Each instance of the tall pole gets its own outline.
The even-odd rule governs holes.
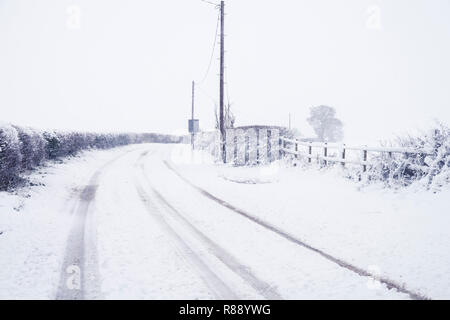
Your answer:
[[[225,5],[223,0],[222,0],[220,9],[221,19],[221,24],[220,47],[220,127],[221,143],[221,147],[222,159],[225,164],[226,162],[226,139],[225,134],[226,136],[226,130],[224,120],[224,61],[225,52],[224,45],[224,20],[225,12],[224,14]]]
[[[195,115],[194,114],[195,96],[195,81],[192,81],[192,115],[191,120],[192,118],[192,124],[194,124]],[[195,136],[194,129],[193,132],[191,134],[191,138],[192,150],[196,149],[195,148],[194,142]]]

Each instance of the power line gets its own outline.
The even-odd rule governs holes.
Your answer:
[[[207,3],[213,5],[217,7],[220,7],[220,4],[211,2],[212,1],[202,0],[201,0],[202,2]]]
[[[214,103],[215,107],[219,106],[218,105],[218,101],[214,98],[201,87],[197,87],[199,88],[201,93],[202,93],[207,97]]]
[[[214,56],[217,40],[219,26],[220,18],[220,14],[219,12],[217,21],[215,34],[213,46],[209,62],[207,70],[204,76],[201,81],[195,83],[198,85],[200,85],[204,83],[208,76],[212,65],[212,63]]]

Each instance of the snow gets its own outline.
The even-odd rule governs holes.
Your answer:
[[[134,152],[117,161],[114,165],[115,170],[108,170],[103,177],[103,182],[99,187],[95,210],[98,239],[99,259],[100,272],[102,280],[102,298],[107,299],[186,299],[213,298],[199,277],[191,274],[176,247],[171,241],[170,237],[157,225],[152,217],[146,210],[136,191],[134,184],[136,172],[133,166],[138,159],[141,152]]]
[[[40,167],[28,177],[35,186],[21,189],[13,193],[0,192],[0,299],[54,299],[61,270],[61,265],[66,243],[66,238],[72,224],[75,199],[96,169],[103,163],[115,155],[122,152],[124,148],[118,148],[113,150],[84,152],[81,156],[67,160],[62,163],[48,162],[46,166]]]
[[[187,145],[156,145],[148,144],[85,152],[60,164],[52,162],[32,173],[29,178],[36,186],[19,189],[16,193],[0,192],[0,299],[53,299],[59,295],[65,257],[75,252],[67,252],[69,235],[80,221],[76,215],[83,207],[83,190],[92,190],[92,202],[87,205],[83,250],[86,261],[81,266],[81,271],[93,276],[85,284],[83,297],[89,299],[391,299],[410,299],[407,295],[333,263],[315,252],[291,242],[210,199],[181,179],[166,163],[189,181],[214,195],[325,252],[361,268],[404,285],[407,289],[433,299],[448,299],[450,295],[450,278],[447,272],[450,265],[449,234],[449,189],[445,188],[439,193],[426,192],[416,188],[389,190],[377,185],[362,188],[354,182],[344,179],[339,171],[320,171],[289,167],[279,161],[265,167],[237,167],[218,165],[204,152],[192,153]]]
[[[339,169],[326,171],[289,167],[279,162],[266,167],[237,167],[210,164],[206,162],[201,165],[189,163],[189,157],[185,157],[185,161],[176,161],[178,170],[193,183],[220,198],[304,240],[309,244],[326,252],[367,270],[374,269],[380,274],[430,298],[447,300],[450,296],[450,278],[447,273],[450,263],[450,201],[450,190],[448,186],[438,193],[428,192],[413,186],[399,190],[385,189],[381,184],[364,187],[354,182],[343,178]],[[174,152],[190,154],[188,150]],[[195,157],[208,157],[204,155]]]
[[[353,273],[329,263],[316,254],[290,243],[276,235],[238,215],[235,214],[211,201],[205,201],[204,197],[187,185],[180,184],[179,179],[173,174],[168,174],[158,162],[153,161],[146,164],[149,176],[153,177],[153,182],[166,198],[204,233],[215,240],[221,247],[230,252],[258,278],[263,279],[284,299],[335,299],[339,298],[356,299],[408,299],[406,295],[380,288],[375,290],[370,290],[367,285],[370,279],[358,276]],[[202,170],[203,166],[196,165],[199,169],[196,173],[201,176],[215,179]],[[174,183],[178,183],[177,194],[173,194],[172,187]],[[159,179],[158,174],[164,174],[164,179]],[[190,172],[193,167],[188,166]],[[182,193],[183,197],[176,196]]]

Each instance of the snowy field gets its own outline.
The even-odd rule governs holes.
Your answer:
[[[450,299],[450,244],[449,187],[436,194],[411,188],[396,191],[384,189],[377,185],[363,188],[332,170],[324,172],[288,167],[279,163],[259,168],[238,168],[214,165],[209,157],[202,153],[192,154],[186,145],[136,145],[105,151],[91,151],[60,164],[49,164],[31,174],[29,178],[36,186],[23,188],[15,193],[0,192],[0,298],[77,299],[405,299],[417,298]],[[74,277],[79,269],[80,279]],[[385,283],[394,283],[392,289]]]

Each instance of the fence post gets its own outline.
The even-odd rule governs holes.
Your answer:
[[[388,153],[389,161],[388,159],[389,173],[389,179],[392,179],[393,177],[393,153],[391,152]]]
[[[296,138],[295,143],[295,153],[296,151],[295,158],[298,159],[299,159],[298,150],[298,142]]]
[[[328,157],[328,144],[329,143],[325,142],[324,149],[324,157],[326,157],[324,158]],[[324,159],[324,166],[327,166],[328,165],[328,161],[325,159]]]
[[[345,160],[341,163],[343,168],[344,167],[345,167],[346,151],[346,146],[347,145],[343,144],[342,155],[342,160]]]
[[[250,159],[250,138],[248,134],[245,134],[245,152],[244,161],[245,165],[249,165]]]
[[[312,163],[312,144],[313,143],[309,142],[309,149],[308,153],[309,153],[308,163]]]
[[[270,148],[271,156],[271,161],[275,161],[280,159],[279,154],[280,156],[280,133],[279,129],[272,129],[271,132],[271,138],[270,136],[271,142],[271,150]]]
[[[259,164],[263,164],[263,165],[267,164],[269,156],[268,151],[269,146],[268,143],[268,130],[266,129],[259,129],[258,132],[258,154]]]
[[[257,130],[253,128],[247,130],[247,135],[249,139],[249,164],[252,165],[252,166],[257,164]]]
[[[235,130],[233,129],[228,129],[226,130],[225,143],[225,147],[226,163],[232,163],[234,162],[234,158],[236,146],[235,139]]]
[[[235,154],[235,163],[240,166],[246,164],[246,131],[242,129],[235,129],[235,139],[236,143]]]
[[[280,148],[279,152],[280,158],[280,160],[285,153],[284,148],[285,150],[285,143],[286,143],[283,137],[280,137],[279,142]]]
[[[367,167],[366,163],[368,159],[368,152],[367,150],[363,150],[363,162],[364,160],[363,168],[363,172],[366,172],[367,171]]]
[[[260,130],[258,129],[256,129],[256,164],[259,165],[260,163],[260,144]]]
[[[238,159],[238,136],[236,135],[234,135],[233,140],[233,146],[234,144],[233,153],[233,164],[236,165],[237,165]]]

